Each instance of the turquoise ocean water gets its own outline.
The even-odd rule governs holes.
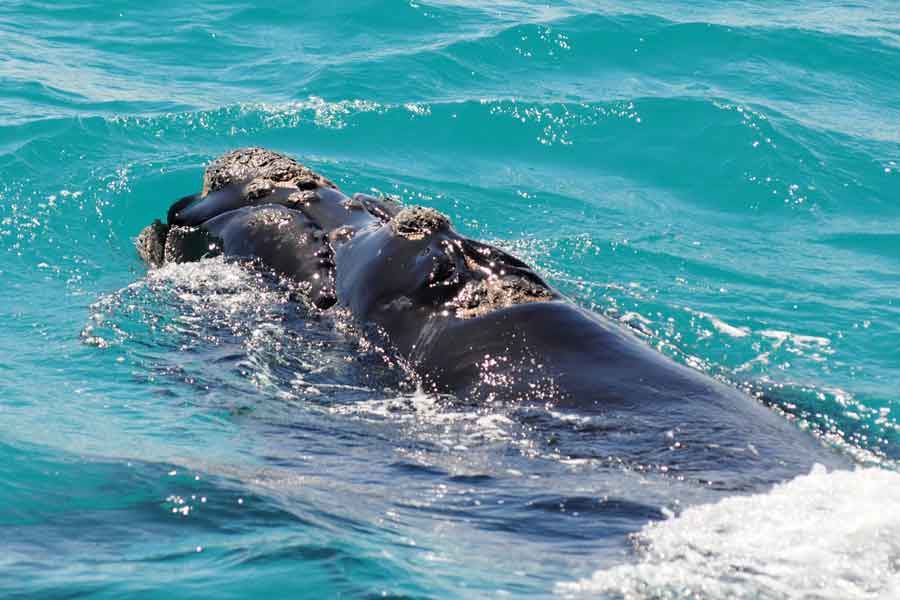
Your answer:
[[[762,597],[889,598],[900,589],[900,358],[900,6],[896,2],[530,1],[280,2],[264,9],[249,1],[3,1],[0,16],[0,598],[509,597]],[[621,321],[661,352],[770,399],[774,409],[860,463],[855,473],[813,473],[770,489],[733,489],[674,475],[650,461],[623,460],[597,423],[561,412],[447,404],[414,392],[405,374],[387,366],[345,320],[311,312],[262,275],[218,259],[148,272],[133,250],[133,236],[178,197],[198,190],[205,163],[226,151],[250,144],[292,154],[351,191],[382,192],[447,212],[461,231],[522,256],[576,302]]]

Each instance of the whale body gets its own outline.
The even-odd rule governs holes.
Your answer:
[[[701,471],[715,464],[717,471],[732,469],[757,482],[776,482],[808,471],[814,463],[846,468],[850,461],[744,392],[664,356],[617,323],[573,304],[545,282],[529,265],[502,250],[459,234],[445,215],[427,207],[405,207],[392,200],[360,194],[346,196],[332,182],[285,155],[259,148],[244,148],[222,156],[207,167],[202,191],[172,203],[165,223],[156,221],[137,236],[138,253],[151,265],[196,260],[216,254],[251,260],[299,283],[317,310],[345,307],[370,335],[376,336],[414,372],[426,392],[454,396],[481,403],[506,402],[529,403],[598,417],[620,438],[625,435],[642,461],[678,465],[682,472]]]

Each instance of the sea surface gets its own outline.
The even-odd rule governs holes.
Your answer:
[[[0,598],[467,598],[506,597],[887,599],[900,597],[900,7],[888,1],[438,1],[334,2],[3,0],[0,4]],[[731,490],[628,457],[627,436],[610,443],[608,428],[578,415],[550,409],[475,405],[426,396],[344,317],[309,309],[263,273],[220,259],[147,271],[132,246],[135,235],[178,197],[198,191],[205,164],[230,149],[259,145],[291,154],[352,192],[383,193],[447,212],[461,232],[520,255],[574,302],[614,319],[672,358],[764,397],[773,410],[854,461],[856,470],[829,472],[823,467],[771,488]]]

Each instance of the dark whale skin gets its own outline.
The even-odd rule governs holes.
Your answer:
[[[242,156],[237,150],[212,165],[222,187],[205,182],[205,192],[173,203],[167,223],[150,226],[138,241],[142,256],[158,256],[151,246],[161,237],[166,239],[166,255],[196,260],[197,252],[179,252],[172,242],[200,235],[213,240],[217,250],[230,256],[249,258],[306,285],[311,302],[322,309],[341,304],[372,335],[380,338],[417,376],[426,393],[447,394],[482,404],[512,402],[580,413],[628,438],[636,458],[677,467],[684,474],[735,473],[737,490],[806,473],[815,462],[831,467],[849,467],[851,461],[741,391],[660,354],[618,323],[574,305],[546,284],[530,266],[500,249],[459,235],[444,215],[422,207],[403,208],[393,201],[359,194],[349,199],[329,181],[299,165],[293,167],[274,152],[271,161],[282,169],[273,177],[263,172],[261,184],[243,162],[240,181],[228,176],[228,156]],[[269,150],[247,149],[258,163],[267,164]],[[291,177],[299,178],[301,185],[284,184]]]

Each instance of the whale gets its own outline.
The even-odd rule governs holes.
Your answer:
[[[296,281],[316,310],[346,309],[366,334],[393,353],[414,376],[425,393],[450,396],[486,406],[510,403],[570,411],[598,420],[619,439],[628,439],[642,460],[677,466],[684,472],[728,465],[754,481],[780,481],[808,471],[816,463],[838,468],[849,467],[849,459],[742,390],[662,354],[619,323],[575,304],[548,284],[533,267],[499,248],[461,235],[447,216],[431,207],[405,206],[393,199],[362,194],[346,195],[334,183],[283,154],[260,148],[242,148],[216,159],[206,168],[202,191],[171,203],[165,223],[157,219],[136,237],[138,252],[151,267],[221,255],[249,261]]]

